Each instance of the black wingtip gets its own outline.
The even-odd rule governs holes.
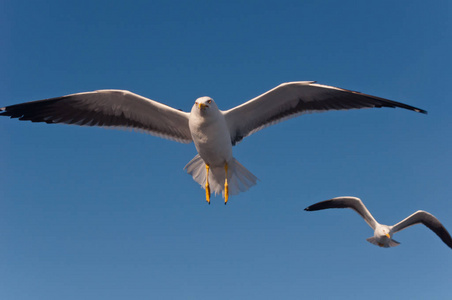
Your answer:
[[[303,210],[307,211],[311,211],[310,208],[311,207],[307,207]]]
[[[428,115],[427,114],[429,113],[425,110],[421,109],[415,109],[414,111],[424,114]]]

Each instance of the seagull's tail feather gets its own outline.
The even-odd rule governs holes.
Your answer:
[[[247,190],[257,183],[258,178],[255,176],[234,158],[228,163],[228,178],[229,194],[234,195]],[[190,176],[205,189],[206,177],[206,167],[205,163],[198,153],[184,168]],[[225,171],[223,167],[211,167],[209,171],[209,184],[212,192],[216,194],[224,194]]]
[[[392,239],[389,241],[389,247],[394,247],[400,245],[400,243]]]
[[[375,237],[369,237],[371,238],[367,238],[366,240],[371,243],[378,246],[378,244]]]
[[[375,237],[369,237],[371,238],[367,238],[366,240],[371,243],[378,246],[387,248],[392,247],[398,246],[400,243],[392,239],[389,240],[388,244],[382,245],[381,245],[377,242]]]

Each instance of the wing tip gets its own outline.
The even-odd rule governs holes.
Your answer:
[[[312,85],[323,88],[326,88],[338,90],[345,92],[349,92],[354,94],[358,94],[366,96],[369,96],[373,98],[379,98],[386,101],[392,102],[394,106],[387,106],[383,105],[374,107],[391,107],[395,108],[398,107],[407,109],[416,112],[424,114],[429,114],[426,110],[415,107],[401,103],[386,99],[369,95],[356,91],[336,87],[327,85],[319,84],[315,81],[306,81],[302,82],[290,82],[293,83],[302,83],[310,85]]]
[[[319,202],[318,202],[309,206],[304,209],[306,211],[313,211],[322,210],[328,208],[328,204],[332,202],[332,199],[331,199],[323,201]]]
[[[428,112],[427,111],[422,109],[416,108],[415,107],[414,111],[419,113],[426,114],[427,116]]]

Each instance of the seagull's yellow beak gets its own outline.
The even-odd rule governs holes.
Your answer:
[[[386,234],[385,235],[389,238],[391,238],[389,233],[388,233]]]
[[[207,107],[208,105],[203,103],[199,103],[198,105],[200,110],[201,110]]]

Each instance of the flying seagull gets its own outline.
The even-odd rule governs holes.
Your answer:
[[[102,90],[74,94],[53,98],[23,103],[0,108],[0,115],[37,122],[73,124],[83,126],[95,126],[132,129],[184,143],[194,142],[198,154],[185,166],[185,170],[206,190],[206,200],[210,203],[211,189],[217,194],[222,193],[227,204],[229,194],[233,195],[248,190],[258,179],[232,156],[232,147],[246,137],[266,127],[304,113],[379,107],[398,107],[422,113],[427,111],[401,103],[357,92],[319,84],[312,81],[284,83],[241,105],[225,111],[220,111],[211,97],[201,97],[196,100],[190,113],[181,111],[125,90]]]
[[[377,222],[360,199],[355,197],[338,197],[317,203],[305,208],[306,211],[313,211],[334,208],[350,208],[356,211],[367,223],[374,231],[374,236],[367,239],[370,243],[386,248],[398,246],[400,243],[392,239],[393,234],[411,226],[422,223],[439,236],[444,243],[452,249],[452,239],[449,233],[436,217],[429,213],[421,210],[419,210],[403,220],[396,224],[391,226],[381,224]]]

